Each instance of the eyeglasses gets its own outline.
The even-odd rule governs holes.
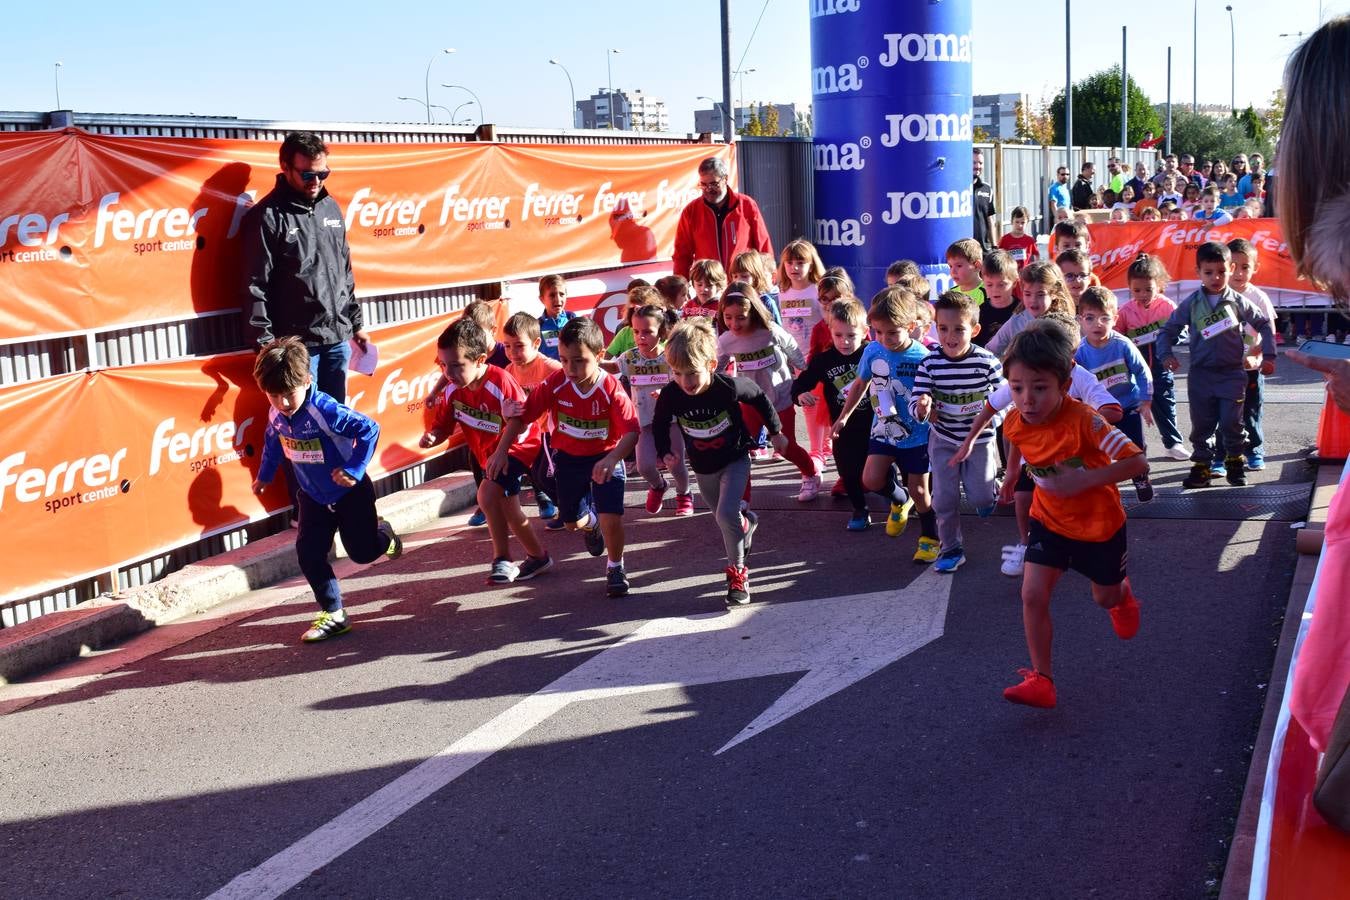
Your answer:
[[[700,180],[699,185],[701,190],[710,190],[719,188],[724,182],[724,180],[720,178],[710,182]]]
[[[303,182],[308,183],[312,182],[316,180],[322,183],[333,173],[328,169],[320,171],[305,171],[297,173]]]
[[[1081,273],[1070,273],[1066,272],[1062,274],[1066,281],[1081,281],[1087,279],[1088,275]]]

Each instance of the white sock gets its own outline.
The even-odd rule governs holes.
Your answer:
[[[607,561],[607,571],[610,569],[622,567],[623,565],[623,559],[622,557],[617,561]]]

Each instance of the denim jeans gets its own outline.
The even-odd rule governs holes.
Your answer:
[[[346,403],[347,368],[350,357],[350,343],[345,341],[337,344],[309,347],[311,375],[318,389],[334,398],[340,403]]]

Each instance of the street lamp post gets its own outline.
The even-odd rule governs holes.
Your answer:
[[[614,130],[614,108],[612,82],[612,56],[621,53],[621,49],[609,48],[606,55],[607,65],[607,95],[608,125],[609,129]]]
[[[572,127],[576,127],[576,106],[574,86],[568,70],[558,59],[549,59],[548,62],[559,67],[564,73],[567,78],[571,99],[570,116]]]
[[[739,96],[738,105],[743,112],[745,108],[744,97],[744,75],[756,72],[756,68],[752,67],[744,69],[738,70],[732,73],[738,78],[738,92]]]
[[[433,121],[429,110],[433,108],[443,110],[450,114],[450,109],[442,105],[436,104],[427,105],[421,100],[414,97],[400,96],[395,99],[402,101],[416,102],[427,108],[428,118],[428,123]],[[453,113],[451,117],[453,121]]]
[[[426,109],[427,119],[428,124],[432,122],[431,106],[429,95],[429,77],[430,69],[437,56],[433,56],[428,62],[426,68],[424,76],[424,99],[423,104]],[[442,54],[452,54],[457,51],[453,48],[443,48]]]
[[[460,110],[464,107],[470,105],[475,101],[470,100],[462,103],[456,106],[450,116],[451,124],[458,124],[458,115]]]
[[[1193,0],[1193,98],[1192,113],[1198,113],[1198,0]]]
[[[719,114],[719,120],[723,134],[727,134],[726,110],[722,103],[708,96],[700,95],[695,98],[701,100],[707,100],[713,103],[715,109]]]
[[[1229,15],[1230,21],[1230,114],[1235,113],[1235,27],[1233,13],[1233,7],[1228,4],[1225,8]]]
[[[479,109],[480,121],[480,126],[485,123],[485,116],[481,102],[477,95],[471,90],[463,85],[447,84],[442,84],[441,86],[448,89],[460,89],[465,91],[470,94]]]
[[[64,64],[60,61],[56,61],[54,64],[54,77],[56,100],[56,109],[62,109],[59,90],[59,73]]]

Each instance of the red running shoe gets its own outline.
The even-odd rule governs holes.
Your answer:
[[[1119,638],[1129,640],[1137,634],[1140,626],[1140,608],[1137,600],[1131,592],[1125,601],[1109,609],[1113,629]]]
[[[677,494],[675,504],[674,515],[682,517],[694,515],[694,505],[692,493],[686,493],[684,494]]]
[[[649,489],[646,498],[645,508],[648,513],[654,515],[659,513],[663,506],[664,498],[667,488],[664,487],[660,489]]]
[[[841,478],[836,480],[832,487],[830,492],[832,497],[842,497],[847,495],[847,491]]]
[[[726,601],[727,606],[739,606],[748,604],[750,600],[748,580],[748,569],[744,566],[739,567],[729,566],[725,570],[728,586]]]
[[[1056,690],[1052,679],[1033,669],[1023,668],[1017,672],[1025,678],[1020,684],[1008,687],[1003,692],[1004,699],[1010,702],[1040,708],[1053,708],[1056,704]]]

